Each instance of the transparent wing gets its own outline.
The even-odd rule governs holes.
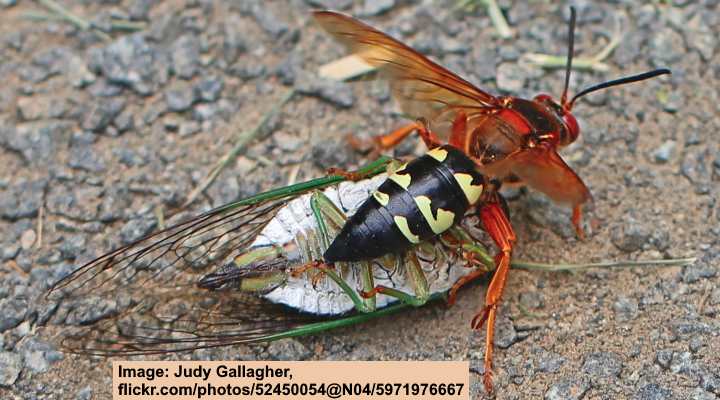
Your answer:
[[[344,180],[342,176],[328,176],[270,191],[223,206],[184,221],[103,255],[81,266],[51,287],[43,300],[60,304],[49,323],[63,326],[56,337],[66,351],[85,354],[108,355],[126,355],[174,352],[270,340],[322,319],[316,316],[303,315],[262,299],[255,294],[242,291],[232,284],[242,278],[262,276],[279,272],[285,273],[290,263],[281,259],[260,260],[231,275],[223,275],[224,267],[239,255],[243,254],[282,207],[309,191],[326,187]],[[357,171],[370,176],[384,172],[388,159],[382,158]],[[48,327],[52,334],[59,329]]]
[[[55,284],[48,293],[48,300],[61,302],[58,318],[73,328],[62,330],[61,341],[65,350],[78,353],[102,355],[163,353],[258,341],[276,333],[283,332],[315,319],[286,311],[253,295],[235,290],[213,291],[201,289],[199,283],[212,267],[217,267],[248,247],[281,207],[298,193],[292,196],[246,204],[240,202],[208,212],[110,252],[85,264]],[[285,265],[278,263],[267,266],[258,265],[258,269],[264,273],[282,269]]]

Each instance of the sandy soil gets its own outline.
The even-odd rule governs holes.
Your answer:
[[[347,132],[366,137],[392,129],[403,122],[383,83],[328,84],[314,75],[318,66],[341,56],[343,50],[309,21],[309,11],[325,2],[397,35],[490,92],[529,97],[541,92],[559,95],[564,79],[562,70],[545,70],[524,61],[525,53],[565,54],[568,4],[500,2],[515,34],[511,39],[499,39],[484,10],[455,9],[440,1],[274,1],[268,2],[142,1],[62,2],[68,9],[106,28],[113,18],[141,23],[139,34],[112,30],[107,39],[63,21],[29,19],[29,12],[47,12],[39,4],[24,1],[0,11],[0,166],[0,370],[0,398],[109,398],[110,361],[66,355],[61,357],[35,329],[39,311],[32,304],[58,269],[71,267],[84,253],[110,249],[122,228],[161,207],[175,208],[234,143],[239,132],[255,125],[289,89],[300,91],[269,124],[269,128],[224,171],[194,206],[197,211],[269,188],[322,175],[327,166],[355,167],[365,161],[342,139]],[[720,253],[718,246],[720,158],[719,141],[720,7],[716,1],[599,2],[578,1],[577,55],[590,57],[607,45],[619,20],[623,38],[606,61],[608,72],[575,71],[570,82],[573,90],[611,78],[661,67],[672,68],[673,76],[602,92],[578,103],[575,112],[583,129],[579,140],[561,153],[593,191],[595,207],[588,214],[589,237],[583,242],[573,237],[568,211],[551,204],[541,195],[524,190],[510,192],[512,220],[518,236],[516,259],[555,263],[698,257],[689,267],[613,269],[594,269],[584,273],[511,271],[499,322],[495,382],[498,399],[720,399]],[[486,281],[464,291],[453,308],[436,305],[317,336],[253,347],[223,349],[211,356],[232,359],[300,358],[318,360],[470,360],[473,398],[483,398],[481,380],[484,334],[470,330],[470,320],[483,303]],[[416,140],[398,150],[401,156],[422,151]],[[136,51],[127,60],[115,59],[126,49]]]

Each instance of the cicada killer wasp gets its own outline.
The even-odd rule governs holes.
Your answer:
[[[519,182],[543,193],[558,203],[571,205],[573,209],[572,221],[579,237],[584,237],[581,222],[582,207],[592,198],[589,190],[578,175],[563,160],[556,151],[576,141],[580,133],[579,124],[571,112],[576,101],[583,96],[601,89],[644,80],[671,72],[664,68],[605,82],[587,88],[569,98],[568,89],[573,54],[576,11],[571,7],[568,54],[565,75],[565,85],[559,102],[546,94],[540,94],[530,100],[511,96],[493,96],[427,58],[403,43],[360,21],[338,13],[327,11],[314,12],[314,16],[319,25],[366,63],[375,68],[389,80],[392,92],[400,104],[402,111],[418,121],[376,139],[377,146],[383,149],[392,148],[416,130],[428,148],[435,149],[445,145],[458,150],[474,163],[474,167],[486,180],[496,184],[486,184],[477,208],[483,225],[500,249],[496,271],[488,289],[484,307],[473,320],[472,326],[478,330],[487,320],[484,384],[491,391],[491,366],[494,323],[497,308],[506,282],[510,258],[515,237],[497,191],[503,182]],[[468,276],[461,284],[480,274]],[[439,192],[433,200],[439,202]]]

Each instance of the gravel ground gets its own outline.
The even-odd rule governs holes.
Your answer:
[[[326,7],[351,13],[389,31],[491,92],[530,97],[541,91],[560,95],[563,71],[546,71],[522,61],[525,53],[566,54],[568,3],[500,1],[516,36],[500,40],[483,10],[462,12],[441,1],[345,0],[239,1],[235,2],[127,0],[62,2],[69,10],[86,17],[104,32],[82,30],[61,20],[29,20],[28,13],[46,12],[35,2],[0,1],[0,232],[0,398],[109,398],[110,361],[63,355],[35,326],[55,311],[34,301],[47,285],[81,260],[153,230],[156,207],[176,208],[216,161],[233,145],[237,134],[256,122],[292,88],[300,92],[193,206],[198,211],[286,183],[289,175],[301,180],[320,176],[326,166],[352,167],[364,161],[341,138],[348,133],[366,136],[387,131],[401,122],[386,86],[377,82],[353,84],[330,83],[315,76],[318,66],[339,57],[344,52],[308,20],[311,8]],[[621,0],[604,3],[580,0],[570,2],[578,8],[577,54],[591,56],[605,46],[619,21],[625,36],[607,60],[609,72],[575,72],[570,85],[576,89],[611,78],[659,67],[671,67],[673,76],[603,92],[581,101],[575,109],[582,128],[581,139],[562,153],[595,194],[589,238],[583,242],[574,239],[566,210],[557,208],[536,192],[513,191],[509,207],[519,239],[516,258],[553,263],[698,256],[698,262],[683,268],[598,269],[580,274],[512,271],[498,325],[495,381],[498,399],[720,399],[720,228],[720,150],[718,143],[720,100],[720,8],[718,0],[640,2]],[[456,307],[431,306],[399,316],[319,336],[193,355],[197,358],[358,360],[371,359],[470,359],[473,397],[481,397],[483,334],[470,331],[469,321],[482,302],[485,282],[463,292]],[[141,25],[137,33],[119,30],[118,19]],[[412,142],[398,150],[401,155],[420,151]]]

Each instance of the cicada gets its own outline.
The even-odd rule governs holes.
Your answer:
[[[416,131],[429,149],[452,147],[466,156],[486,181],[481,201],[475,206],[484,228],[499,247],[496,272],[488,288],[484,307],[472,321],[472,326],[478,330],[487,320],[484,384],[487,390],[491,391],[492,347],[496,311],[504,289],[515,236],[504,211],[497,191],[503,183],[524,184],[545,194],[554,201],[573,206],[572,220],[579,238],[584,236],[581,226],[582,208],[592,197],[589,190],[578,175],[558,155],[557,150],[572,143],[580,136],[580,126],[571,111],[576,101],[586,95],[601,89],[644,80],[671,72],[667,69],[660,69],[598,84],[585,89],[569,98],[568,89],[572,61],[576,11],[571,7],[568,53],[564,88],[559,102],[546,94],[540,94],[530,100],[509,96],[495,96],[479,88],[399,41],[360,21],[335,12],[321,11],[313,13],[317,23],[361,60],[379,71],[389,82],[393,93],[404,113],[417,121],[388,134],[374,138],[379,150],[391,148]]]
[[[101,256],[81,266],[52,286],[46,297],[61,304],[53,322],[69,326],[59,335],[64,350],[75,353],[110,356],[117,355],[159,354],[266,341],[309,334],[352,324],[445,297],[458,282],[477,271],[487,272],[493,268],[493,261],[470,227],[457,223],[444,234],[400,251],[359,261],[336,261],[332,269],[307,268],[308,263],[321,259],[346,223],[347,215],[357,215],[358,208],[391,176],[403,167],[397,162],[384,158],[351,174],[362,179],[347,181],[345,175],[332,175],[273,190],[231,203],[193,217]],[[380,286],[391,292],[368,293]]]

